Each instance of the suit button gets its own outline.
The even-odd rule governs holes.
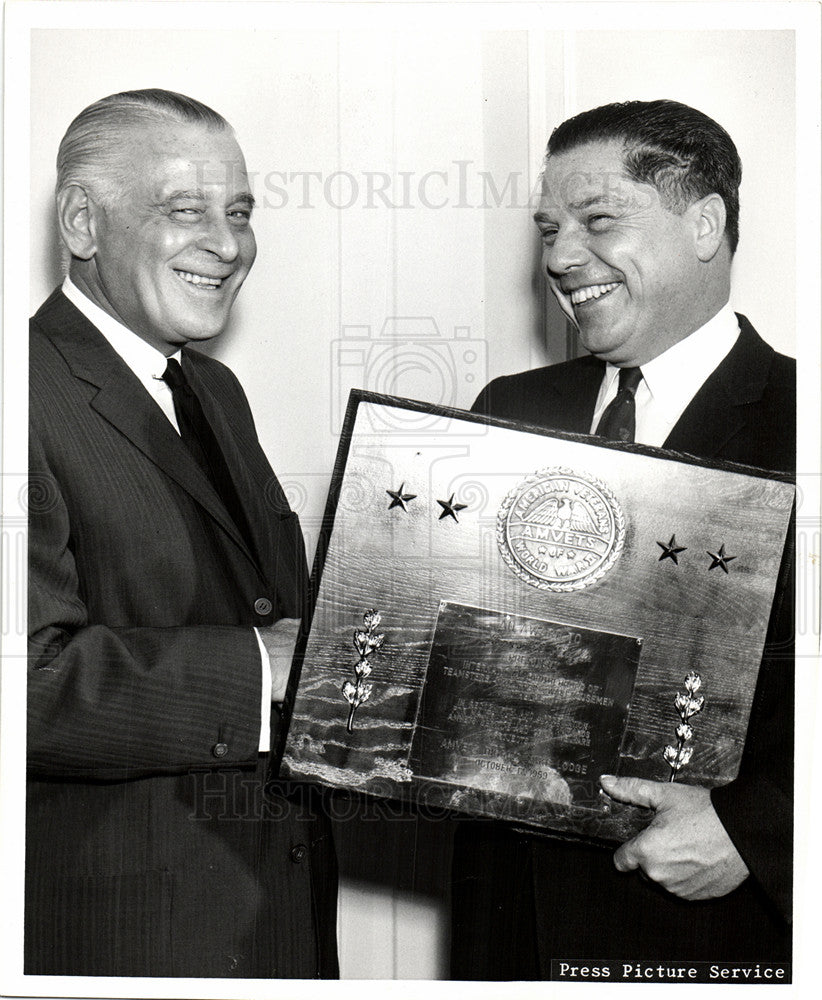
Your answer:
[[[212,753],[215,757],[220,758],[224,757],[228,752],[228,744],[221,742],[219,742],[214,745],[212,749]]]
[[[271,601],[267,598],[262,597],[255,600],[254,609],[257,614],[261,616],[266,616],[271,613],[273,606]]]
[[[307,854],[307,846],[299,844],[291,848],[290,856],[293,863],[299,864],[303,862]]]

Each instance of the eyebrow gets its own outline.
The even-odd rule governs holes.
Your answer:
[[[583,211],[593,206],[601,204],[612,205],[623,203],[625,199],[613,199],[606,193],[592,195],[575,202],[569,203],[568,208],[572,211]],[[554,221],[552,217],[546,213],[538,211],[533,215],[533,219],[537,224],[544,223],[550,223]]]
[[[572,203],[569,207],[573,210],[581,211],[601,203],[613,204],[613,200],[606,194],[595,194],[576,202]]]
[[[232,200],[232,203],[241,202],[247,204],[249,208],[253,208],[256,204],[256,201],[252,193],[247,191],[239,194]]]
[[[180,199],[199,200],[205,200],[204,192],[196,189],[180,189],[171,192],[167,197],[163,198],[160,204],[165,205],[172,201]]]
[[[165,206],[174,200],[185,199],[204,201],[206,200],[204,193],[201,190],[196,189],[192,190],[176,190],[171,193],[158,204]],[[250,208],[254,207],[256,203],[254,196],[248,191],[242,191],[229,200],[228,204],[244,203]]]

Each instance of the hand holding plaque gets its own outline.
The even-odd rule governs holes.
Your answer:
[[[734,890],[750,873],[714,810],[708,789],[684,785],[669,788],[663,784],[635,778],[617,778],[609,775],[602,778],[603,789],[619,801],[654,809],[654,818],[647,827],[616,851],[613,862],[620,871],[640,870],[668,891],[684,899],[696,900],[720,897]]]

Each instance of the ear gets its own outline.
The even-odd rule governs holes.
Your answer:
[[[69,184],[57,194],[57,205],[58,225],[61,238],[73,257],[85,260],[91,259],[96,253],[95,226],[95,215],[100,209],[93,201],[85,188],[78,184]]]
[[[692,205],[690,209],[694,212],[696,248],[697,257],[704,262],[708,262],[713,259],[723,242],[726,222],[726,208],[722,198],[719,194],[713,193],[701,199]]]

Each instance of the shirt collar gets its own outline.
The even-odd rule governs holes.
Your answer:
[[[78,288],[67,275],[62,286],[63,293],[103,335],[111,346],[140,380],[145,382],[149,379],[161,379],[166,368],[169,358],[102,309]],[[170,356],[180,362],[182,352],[178,350]]]
[[[655,404],[665,411],[681,414],[683,401],[687,403],[730,351],[739,335],[738,321],[730,305],[726,304],[708,322],[655,358],[641,366],[644,382]],[[608,387],[618,377],[619,367],[606,363],[606,377]]]

